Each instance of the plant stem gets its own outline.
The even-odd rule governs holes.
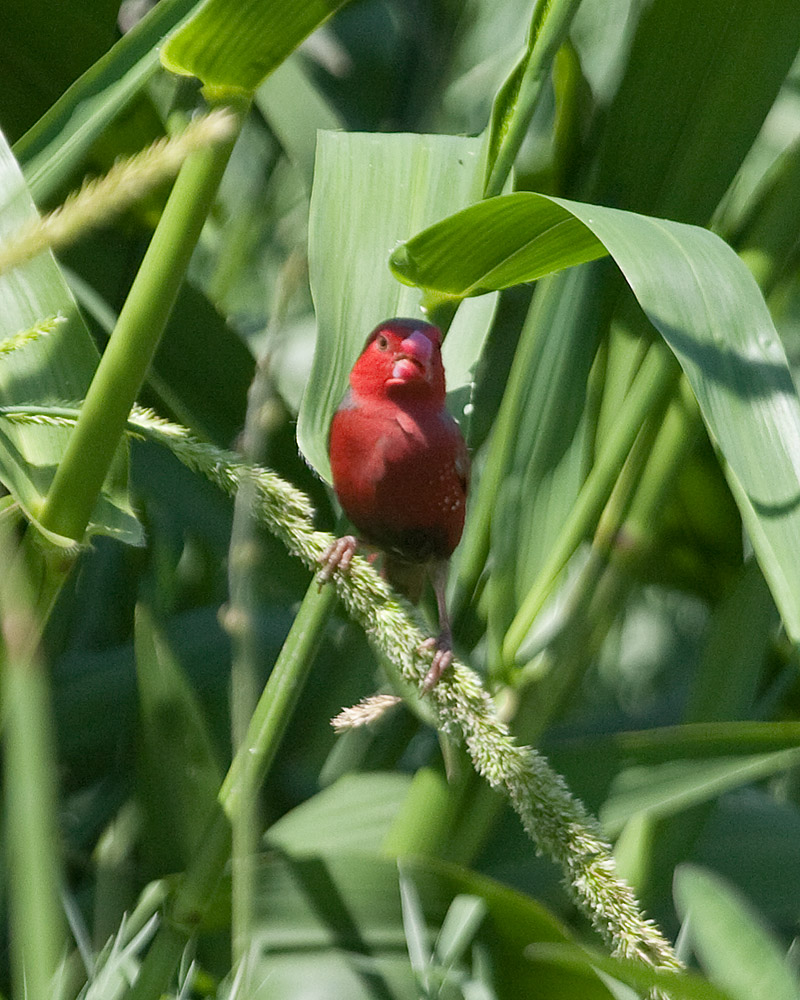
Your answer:
[[[654,343],[649,350],[625,400],[613,429],[583,486],[578,497],[546,562],[522,603],[506,634],[502,649],[504,663],[511,665],[534,620],[546,601],[558,576],[580,543],[595,527],[639,431],[648,414],[662,403],[673,386],[679,371],[672,357],[661,343]]]
[[[50,1000],[54,976],[64,952],[66,942],[60,893],[62,884],[58,847],[56,773],[48,677],[38,652],[42,623],[36,612],[26,559],[26,549],[5,531],[2,548],[4,567],[0,592],[3,643],[2,664],[2,702],[4,718],[4,780],[8,870],[10,874],[10,923],[15,995],[22,1000]]]
[[[190,937],[197,931],[222,875],[231,851],[231,818],[254,798],[267,775],[323,637],[325,625],[336,601],[336,590],[327,586],[320,592],[316,582],[312,581],[254,712],[243,744],[237,751],[219,794],[219,808],[215,810],[197,857],[178,883],[165,909],[164,919],[144,960],[139,977],[127,996],[132,1000],[156,1000],[167,988]]]
[[[484,188],[484,198],[500,194],[512,168],[528,129],[554,58],[566,35],[581,0],[539,0],[534,8],[526,52],[496,96],[490,127],[492,147],[487,163],[487,177]],[[505,109],[510,102],[511,109]]]
[[[190,260],[234,144],[235,137],[189,156],[182,166],[153,237],[87,393],[79,419],[67,445],[40,514],[40,522],[48,531],[81,541],[124,432],[128,415],[144,380],[181,285]]]

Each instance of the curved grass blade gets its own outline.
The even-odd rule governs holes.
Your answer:
[[[475,294],[531,280],[607,251],[613,257],[647,316],[673,350],[691,384],[706,423],[723,456],[727,476],[760,563],[791,638],[800,641],[800,404],[783,348],[757,284],[744,264],[722,240],[705,229],[661,219],[529,193],[518,193],[481,202],[420,233],[393,254],[391,264],[400,279],[454,296]]]
[[[683,865],[676,871],[675,896],[678,909],[688,921],[690,939],[701,965],[711,981],[724,989],[733,1000],[799,1000],[800,987],[776,940],[763,924],[761,918],[738,892],[710,872],[693,865]]]
[[[314,30],[334,13],[347,0],[312,0],[299,4],[291,0],[208,0],[188,23],[177,30],[167,41],[161,53],[162,64],[173,73],[197,76],[206,87],[220,91],[235,90],[251,94],[268,74],[274,69]]]

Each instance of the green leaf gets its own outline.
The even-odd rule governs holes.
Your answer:
[[[385,838],[408,793],[411,782],[410,776],[390,773],[352,773],[344,776],[289,812],[269,828],[266,837],[268,843],[294,853],[312,853],[336,850],[359,850],[379,853]],[[359,817],[358,824],[352,823],[355,815]]]
[[[745,265],[723,241],[705,229],[660,219],[528,193],[519,193],[479,203],[420,233],[392,255],[392,267],[404,280],[451,295],[465,295],[527,281],[601,253],[601,243],[615,260],[647,316],[673,350],[688,377],[708,427],[726,462],[726,472],[764,573],[791,638],[800,641],[800,405],[783,348],[757,285]]]
[[[386,265],[390,250],[399,240],[481,196],[483,164],[481,139],[441,135],[384,134],[325,132],[319,134],[309,229],[309,266],[319,334],[312,369],[299,415],[298,440],[305,458],[326,479],[330,478],[326,444],[330,420],[345,391],[350,369],[372,328],[382,320],[395,316],[419,316],[420,294],[395,282]],[[469,384],[495,304],[491,299],[460,309],[448,333],[443,351],[451,394]],[[458,364],[458,378],[450,378]]]
[[[150,860],[157,865],[160,874],[184,868],[198,847],[217,798],[222,776],[200,707],[179,664],[175,659],[164,637],[157,629],[148,610],[142,604],[137,608],[135,628],[136,667],[142,726],[141,757],[141,795],[148,821],[150,847],[156,854]]]
[[[376,997],[417,1000],[420,994],[411,973],[396,861],[364,852],[338,851],[318,855],[292,854],[264,859],[259,868],[253,946],[256,978],[269,978],[271,997],[298,998],[325,983],[326,996],[363,1000]],[[562,926],[534,901],[489,879],[434,859],[408,858],[403,860],[403,876],[413,884],[419,903],[417,930],[433,940],[456,899],[465,895],[484,901],[487,916],[474,933],[475,945],[491,957],[492,985],[499,1000],[575,1000],[610,1000],[611,994],[591,966],[564,970],[526,957],[526,950],[532,942],[566,942],[568,938]],[[429,977],[437,963],[427,968]]]
[[[52,254],[46,251],[28,263],[0,277],[0,341],[36,326],[49,317],[64,317],[54,332],[5,357],[0,368],[0,401],[3,406],[30,403],[54,403],[82,399],[97,365],[98,353]],[[0,477],[31,519],[36,519],[71,430],[64,427],[14,423],[4,418],[0,423]],[[130,506],[127,491],[127,450],[119,449],[114,469],[92,514],[88,531],[105,533],[133,544],[142,544],[142,529]],[[0,135],[0,237],[11,234],[36,212],[19,168],[5,141]]]
[[[745,899],[736,891],[710,872],[695,866],[683,865],[676,871],[674,892],[677,906],[688,926],[692,946],[706,974],[735,1000],[799,1000],[800,986],[792,974],[777,942],[764,926],[762,921]]]
[[[458,297],[477,295],[531,281],[571,266],[604,256],[608,251],[581,218],[565,209],[568,203],[531,192],[517,192],[482,201],[425,230],[393,251],[389,264],[399,280]]]
[[[796,766],[800,761],[800,747],[773,753],[705,761],[677,761],[649,767],[630,767],[617,777],[610,795],[600,811],[600,819],[604,829],[611,837],[615,836],[632,816],[643,812],[660,817],[669,816],[742,785],[757,781]]]
[[[207,88],[220,91],[231,90],[252,93],[266,76],[315,29],[332,15],[347,0],[309,0],[301,4],[285,0],[208,0],[193,18],[168,38],[161,52],[162,65],[174,73],[197,76]]]
[[[108,49],[115,39],[119,0],[87,0],[79,4],[30,4],[22,0],[5,0],[3,7],[3,23],[0,35],[0,66],[2,70],[3,98],[3,127],[9,135],[17,137],[44,113],[72,82]]]
[[[800,31],[800,6],[792,0],[767,0],[755,5],[735,0],[656,0],[645,5],[629,52],[625,53],[625,73],[605,117],[587,188],[589,200],[697,224],[707,224],[756,137],[797,54]],[[603,19],[611,23],[614,14],[601,4]],[[613,25],[616,38],[621,34],[620,19]],[[748,80],[745,97],[741,81]]]

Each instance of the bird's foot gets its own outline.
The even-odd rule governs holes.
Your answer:
[[[347,535],[335,540],[322,554],[319,561],[322,567],[317,578],[320,588],[331,579],[335,571],[346,572],[349,567],[357,548],[357,539],[351,535]]]
[[[422,684],[422,690],[424,694],[429,692],[436,686],[444,672],[448,669],[452,662],[454,657],[452,649],[452,638],[448,629],[435,638],[429,638],[419,645],[419,651],[435,651],[431,665]]]

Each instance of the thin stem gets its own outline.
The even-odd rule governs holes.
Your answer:
[[[236,494],[229,555],[230,605],[224,621],[229,627],[232,649],[231,672],[231,731],[234,756],[247,744],[249,726],[257,706],[259,665],[263,659],[256,623],[259,605],[258,580],[263,576],[265,555],[264,538],[254,514],[257,493],[251,478],[242,481]],[[250,992],[247,963],[253,931],[255,896],[255,862],[260,832],[258,788],[252,794],[238,797],[239,807],[230,811],[232,830],[232,919],[231,933],[233,965],[242,970],[240,988],[245,996]],[[275,295],[277,306],[271,320],[266,349],[259,362],[250,388],[242,444],[243,458],[253,465],[266,459],[268,432],[274,419],[276,402],[269,376],[270,349],[296,285],[296,260],[291,256],[280,273]]]
[[[5,530],[2,548],[4,568],[0,585],[0,616],[2,620],[2,700],[4,719],[4,777],[8,867],[10,882],[10,925],[15,995],[22,1000],[50,1000],[54,979],[66,942],[60,894],[62,883],[58,850],[56,772],[48,677],[38,651],[42,622],[35,611],[35,604],[26,562],[26,550]]]
[[[581,0],[539,0],[535,7],[530,28],[527,52],[496,96],[491,123],[491,139],[497,151],[490,150],[488,173],[484,188],[484,197],[491,197],[501,193],[529,127],[546,79],[556,54],[566,35]]]
[[[502,649],[503,661],[512,665],[518,651],[536,617],[544,605],[558,576],[580,543],[595,527],[639,431],[648,414],[663,403],[677,377],[678,369],[672,357],[660,343],[654,343],[645,358],[620,411],[618,419],[587,479],[545,563],[521,605],[505,636]]]
[[[615,952],[661,968],[675,968],[679,965],[671,947],[652,922],[645,919],[629,886],[617,877],[610,849],[584,807],[569,792],[563,780],[533,748],[516,746],[477,675],[457,660],[425,699],[438,716],[439,729],[461,736],[475,769],[490,785],[507,796],[535,844],[561,866],[574,899]],[[234,493],[244,475],[253,476],[258,485],[257,517],[293,553],[313,569],[332,540],[330,535],[313,529],[309,499],[267,469],[245,468],[239,457],[195,440],[186,430],[137,411],[131,418],[132,433],[143,433],[166,446],[188,467],[203,474],[227,493]],[[420,656],[422,633],[365,559],[355,557],[347,574],[337,574],[331,582],[351,616],[364,628],[376,649],[391,661],[408,684],[420,685],[430,665],[430,655]],[[262,774],[274,752],[257,745],[260,735],[277,731],[263,698],[252,724],[252,739],[242,748],[226,781],[224,808],[235,809],[235,797],[246,792],[250,764],[241,758],[254,748],[254,763]],[[223,832],[228,829],[222,809],[201,849],[221,866],[229,854],[220,848],[221,860],[211,851],[221,822]],[[319,639],[318,626],[298,619],[292,632],[298,643]],[[1,410],[20,419],[37,419],[30,407],[24,418],[20,406]],[[305,600],[303,613],[308,619],[322,613],[315,605],[304,609],[312,594]],[[63,410],[57,420],[75,419],[74,411]],[[142,1000],[156,997],[157,990],[135,994]],[[275,693],[286,703],[291,700],[291,692]],[[208,877],[194,882],[208,891]],[[334,599],[329,592],[319,596],[326,601]],[[180,887],[181,901],[187,895]]]
[[[336,601],[336,591],[330,586],[322,590],[312,581],[255,710],[243,744],[237,751],[219,794],[219,808],[215,810],[197,857],[178,884],[166,908],[163,922],[143,963],[139,977],[128,994],[129,1000],[156,1000],[167,988],[190,937],[197,931],[231,854],[231,820],[255,795],[265,780],[323,637],[325,625]]]
[[[149,247],[90,386],[78,421],[68,443],[39,516],[44,529],[77,540],[81,540],[125,429],[126,420],[142,384],[176,298],[235,141],[235,135],[220,144],[192,154],[184,162]]]

